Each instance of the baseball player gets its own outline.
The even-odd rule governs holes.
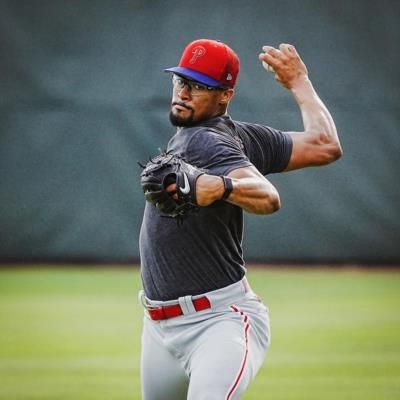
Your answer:
[[[170,122],[178,129],[169,141],[165,152],[149,161],[141,175],[141,184],[147,201],[140,233],[141,272],[143,287],[140,298],[145,310],[142,340],[141,371],[142,399],[147,400],[220,400],[239,399],[255,376],[262,364],[271,339],[267,308],[252,290],[247,280],[242,248],[243,210],[256,214],[272,214],[281,208],[278,191],[265,176],[272,173],[328,164],[339,158],[342,152],[333,119],[314,89],[305,66],[293,45],[283,43],[278,48],[264,46],[259,58],[263,66],[275,75],[276,80],[292,93],[302,115],[304,128],[302,132],[284,132],[264,125],[235,121],[227,114],[228,106],[234,95],[239,72],[239,58],[232,49],[220,41],[201,39],[188,44],[184,50],[178,66],[165,69],[172,77],[172,95]]]

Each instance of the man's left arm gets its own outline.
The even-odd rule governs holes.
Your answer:
[[[333,119],[329,111],[319,97],[309,79],[307,69],[293,45],[285,44],[281,44],[278,49],[268,46],[263,47],[264,53],[259,54],[259,59],[269,65],[269,70],[275,73],[275,78],[279,82],[286,88],[291,91],[300,109],[302,116],[304,128],[304,132],[288,132],[293,140],[293,147],[291,156],[285,171],[288,171],[311,166],[326,165],[340,158],[342,154],[342,150]]]
[[[272,183],[265,177],[253,166],[238,168],[232,171],[228,175],[232,186],[229,195],[225,200],[232,204],[237,205],[249,213],[258,214],[271,214],[279,210],[281,205],[279,193]],[[198,178],[196,187],[197,193],[197,201],[200,206],[207,206],[211,204],[215,201],[223,198],[225,189],[222,177],[205,174]]]
[[[225,197],[225,179],[221,176],[211,175],[203,173],[194,181],[195,189],[196,204],[203,207],[209,206],[218,200],[224,200],[232,204],[239,206],[249,213],[258,214],[271,214],[279,210],[281,205],[279,194],[277,190],[268,179],[263,176],[254,166],[249,166],[236,169],[230,172],[226,178],[229,178],[231,186],[229,190],[228,196]],[[168,192],[173,199],[178,200],[177,190],[179,190],[177,183],[172,183],[166,187],[166,192]]]

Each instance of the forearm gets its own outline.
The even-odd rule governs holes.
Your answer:
[[[257,214],[270,214],[280,210],[280,198],[278,193],[274,186],[270,182],[265,179],[265,182],[261,182],[259,178],[242,178],[240,179],[232,179],[233,189],[227,200],[229,202],[238,206],[250,213]]]
[[[300,109],[302,117],[305,132],[309,135],[310,139],[325,145],[330,143],[340,149],[340,146],[335,124],[329,111],[315,91],[311,82],[306,75],[297,80],[290,89]]]
[[[280,200],[279,195],[276,189],[268,180],[261,176],[251,176],[238,178],[238,177],[231,176],[233,190],[225,201],[236,205],[242,208],[249,213],[260,214],[270,214],[279,210],[280,206]],[[197,185],[197,201],[200,206],[207,206],[218,200],[222,199],[225,189],[223,181],[221,177],[209,175],[206,174],[199,177]]]

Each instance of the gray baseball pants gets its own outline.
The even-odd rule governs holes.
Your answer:
[[[144,324],[142,337],[141,376],[142,400],[230,400],[239,399],[255,376],[261,366],[270,343],[270,334],[268,310],[249,287],[246,278],[238,282],[221,289],[203,294],[210,300],[211,308],[196,312],[191,301],[201,296],[186,296],[174,301],[161,302],[148,299],[141,293],[141,300],[146,308],[180,304],[184,314],[173,318],[157,321],[151,320],[145,310]]]

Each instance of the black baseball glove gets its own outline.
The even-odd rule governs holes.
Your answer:
[[[150,158],[149,162],[144,166],[139,164],[144,168],[140,176],[141,184],[146,200],[156,206],[164,216],[181,219],[190,213],[198,209],[196,197],[196,180],[205,172],[186,162],[180,157],[171,153],[164,152],[154,158]],[[166,192],[166,188],[172,183],[176,183],[176,194],[177,200],[173,198],[171,193]]]

